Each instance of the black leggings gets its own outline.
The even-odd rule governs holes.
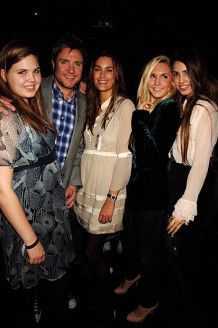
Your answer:
[[[84,249],[86,257],[90,266],[93,276],[97,279],[105,280],[109,279],[110,275],[109,265],[108,264],[105,258],[103,251],[103,247],[106,239],[108,235],[97,234],[93,234],[87,233],[85,240],[85,249]]]
[[[113,306],[113,294],[112,281],[110,271],[110,265],[103,251],[103,247],[105,242],[110,235],[108,234],[91,234],[86,232],[84,243],[84,250],[86,261],[88,265],[90,274],[88,279],[89,283],[89,288],[87,288],[89,294],[95,302],[95,306],[97,306],[99,315],[108,318],[104,311],[109,311],[109,317],[111,314],[111,309]]]

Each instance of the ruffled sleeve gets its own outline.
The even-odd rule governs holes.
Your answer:
[[[196,110],[201,111],[200,119],[197,127],[196,127],[194,148],[191,168],[188,176],[185,191],[182,197],[177,202],[172,216],[184,219],[187,224],[190,220],[194,220],[194,218],[197,214],[197,203],[198,197],[204,183],[207,174],[211,156],[215,144],[217,140],[218,130],[218,112],[208,103],[208,108],[205,108],[206,106],[197,105]],[[194,120],[191,120],[191,125],[193,125],[195,124]],[[193,127],[191,126],[191,133],[193,131]],[[192,134],[190,138],[193,138]]]
[[[185,220],[185,224],[188,224],[189,221],[194,221],[194,218],[197,214],[197,203],[193,201],[190,201],[186,199],[182,198],[180,198],[177,202],[174,208],[173,216]]]

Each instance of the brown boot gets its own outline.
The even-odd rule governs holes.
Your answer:
[[[158,303],[157,302],[154,306],[147,308],[145,308],[140,305],[133,311],[128,314],[126,318],[127,320],[128,321],[134,323],[142,323],[148,316],[153,314],[155,309],[158,307]]]
[[[132,280],[129,280],[125,279],[124,282],[121,283],[114,291],[114,293],[119,295],[126,294],[131,286],[134,284],[140,279],[141,275],[140,274],[136,276],[137,277]]]

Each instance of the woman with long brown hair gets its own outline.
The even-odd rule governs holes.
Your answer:
[[[178,98],[177,98],[181,113],[181,124],[169,155],[171,159],[171,168],[169,174],[169,206],[168,211],[170,219],[167,228],[168,233],[171,237],[176,253],[176,267],[179,272],[183,282],[183,289],[188,295],[183,303],[188,304],[192,311],[192,317],[196,310],[196,318],[193,320],[199,320],[199,312],[204,313],[205,300],[202,293],[204,286],[205,277],[199,267],[201,260],[201,240],[208,207],[212,199],[217,202],[212,195],[214,187],[215,181],[214,173],[210,166],[214,147],[217,141],[218,131],[218,118],[217,95],[218,86],[215,79],[210,79],[205,63],[198,52],[194,49],[182,49],[175,54],[173,58],[173,76],[174,82],[178,91]],[[186,311],[184,306],[182,313],[185,318]],[[198,303],[203,306],[201,312]],[[194,322],[194,326],[198,326],[199,323]]]
[[[65,273],[74,256],[70,227],[68,220],[68,209],[66,208],[64,190],[62,184],[60,168],[56,160],[55,149],[55,130],[49,122],[44,114],[40,91],[41,75],[38,56],[37,52],[27,45],[17,40],[13,40],[5,45],[0,52],[0,95],[12,100],[17,112],[11,112],[6,116],[2,114],[0,118],[0,214],[0,236],[4,253],[6,277],[13,291],[11,298],[14,303],[9,307],[15,310],[21,317],[23,327],[34,327],[33,312],[33,299],[35,295],[34,288],[38,285],[42,311],[42,324],[50,324],[60,322],[65,318],[64,308],[67,308],[67,288],[65,291]]]
[[[82,188],[79,190],[74,208],[79,222],[86,232],[84,249],[91,269],[93,278],[90,283],[95,289],[94,293],[97,298],[97,303],[98,313],[102,316],[101,320],[108,324],[108,316],[103,313],[112,307],[112,287],[110,284],[110,268],[103,255],[103,246],[106,239],[122,230],[122,223],[126,193],[126,186],[129,179],[132,159],[132,155],[128,148],[128,144],[131,131],[131,117],[135,107],[132,101],[128,99],[125,93],[123,72],[121,64],[117,57],[109,52],[101,52],[93,61],[90,71],[88,85],[87,96],[88,102],[86,128],[84,133],[85,143],[85,149],[82,157],[81,168]]]

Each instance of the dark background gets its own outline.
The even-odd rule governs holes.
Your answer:
[[[217,16],[214,3],[202,0],[202,5],[197,1],[188,0],[180,1],[176,0],[172,1],[118,0],[26,0],[13,3],[5,3],[1,5],[0,31],[0,46],[11,39],[20,36],[28,38],[36,44],[42,55],[42,72],[44,76],[51,72],[50,57],[52,46],[56,38],[60,36],[65,32],[72,32],[82,38],[88,50],[89,59],[96,49],[109,46],[118,51],[123,62],[129,94],[134,96],[143,66],[151,57],[161,54],[171,55],[179,47],[193,47],[198,49],[205,59],[210,73],[218,77],[218,69],[217,60],[218,56],[217,43]]]

